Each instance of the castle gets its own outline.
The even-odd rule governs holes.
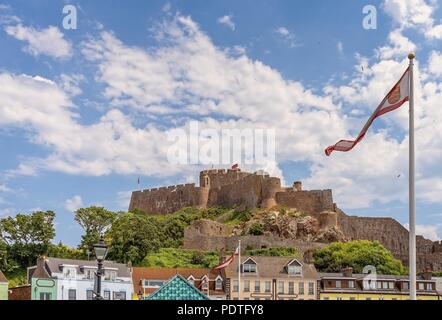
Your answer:
[[[147,213],[160,214],[169,214],[185,207],[194,207],[203,208],[219,206],[224,207],[239,207],[245,209],[253,209],[258,208],[269,209],[277,205],[281,205],[290,208],[295,208],[309,214],[325,211],[335,211],[331,190],[318,190],[306,191],[302,190],[302,183],[298,181],[294,183],[292,188],[285,188],[281,186],[281,180],[276,177],[270,177],[267,173],[257,172],[253,173],[243,172],[239,169],[233,170],[214,169],[200,172],[200,182],[198,187],[194,184],[190,184],[165,187],[133,192],[131,198],[129,210],[139,209]]]
[[[379,241],[407,266],[408,262],[408,231],[397,221],[391,218],[348,216],[333,203],[332,190],[314,190],[306,191],[302,189],[302,182],[296,181],[291,188],[282,187],[280,179],[261,172],[249,173],[231,169],[227,170],[217,169],[200,172],[200,182],[198,187],[194,184],[179,185],[132,192],[129,210],[139,209],[149,214],[169,214],[186,207],[196,207],[203,208],[220,206],[225,207],[236,207],[240,209],[253,209],[258,208],[269,209],[277,205],[296,209],[317,220],[317,230],[334,230],[349,240],[367,239]],[[195,222],[185,230],[183,246],[188,249],[198,249],[213,250],[223,248],[234,250],[239,239],[246,246],[257,248],[283,246],[295,246],[305,253],[326,244],[313,241],[304,241],[300,239],[290,239],[273,235],[252,236],[248,235],[238,236],[232,236],[225,226],[215,221],[200,220]],[[429,267],[436,271],[442,271],[442,241],[432,241],[418,235],[417,240],[417,262],[419,270],[424,270]]]

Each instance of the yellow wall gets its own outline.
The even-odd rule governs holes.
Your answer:
[[[345,300],[352,300],[349,298],[354,298],[354,300],[367,300],[367,298],[373,300],[379,300],[383,298],[383,300],[408,300],[409,296],[405,294],[388,294],[366,293],[360,293],[354,292],[356,293],[320,293],[320,300],[331,300],[338,300],[338,298]],[[439,300],[439,296],[428,296],[418,295],[418,300]]]

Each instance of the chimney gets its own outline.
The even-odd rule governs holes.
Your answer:
[[[342,273],[344,277],[349,277],[349,278],[353,276],[353,268],[351,267],[345,267],[347,268],[342,269]]]
[[[302,182],[300,181],[295,181],[293,187],[294,191],[302,191]]]
[[[39,256],[37,259],[37,269],[44,269],[45,267],[45,256]]]
[[[422,276],[423,280],[431,280],[432,278],[432,269],[429,267],[427,267],[425,271],[425,272],[422,273]]]

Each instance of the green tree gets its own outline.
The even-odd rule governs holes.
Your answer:
[[[256,236],[263,235],[264,233],[264,228],[262,224],[260,223],[255,223],[251,225],[248,232],[249,232],[250,235],[254,235]]]
[[[105,236],[110,248],[109,257],[117,261],[124,262],[130,261],[136,264],[142,260],[149,252],[157,251],[161,246],[164,241],[164,234],[161,229],[159,223],[152,217],[145,215],[130,212],[128,213],[120,213]]]
[[[85,233],[82,237],[79,247],[86,254],[89,250],[89,252],[93,252],[93,245],[98,242],[100,235],[102,234],[111,226],[117,215],[116,213],[107,210],[101,207],[92,206],[88,208],[82,208],[78,209],[75,213],[75,219],[85,231]]]
[[[0,238],[6,244],[7,250],[7,257],[12,260],[6,262],[9,264],[14,261],[24,268],[35,263],[36,258],[40,255],[46,254],[51,241],[55,235],[54,220],[56,214],[52,211],[38,211],[28,215],[22,214],[18,214],[14,217],[9,217],[0,219]]]
[[[343,243],[337,242],[329,245],[321,249],[315,250],[313,253],[314,263],[319,272],[339,272],[346,267],[352,267],[354,272],[361,273],[364,267],[368,265],[375,266],[378,274],[387,274],[400,275],[405,273],[406,271],[400,260],[395,259],[391,253],[377,241],[359,240]]]

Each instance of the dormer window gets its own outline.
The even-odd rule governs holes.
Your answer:
[[[64,266],[63,269],[63,277],[66,278],[73,279],[71,278],[76,278],[76,268],[72,266]]]
[[[201,280],[202,282],[202,286],[201,284],[202,290],[208,290],[209,288],[209,278],[205,275]]]
[[[190,276],[189,276],[187,280],[189,284],[193,285],[194,287],[195,283],[195,279],[192,275]]]
[[[113,270],[105,270],[105,280],[114,281],[115,281],[117,276],[117,272]]]
[[[287,264],[286,269],[287,267],[287,272],[289,275],[300,276],[302,275],[302,265],[298,260],[294,259]]]
[[[85,268],[84,270],[85,278],[88,279],[94,279],[95,275],[95,270],[91,268]]]
[[[257,265],[255,261],[253,259],[249,258],[242,264],[242,272],[245,273],[256,273],[257,269]]]
[[[223,288],[223,280],[219,275],[216,280],[215,286],[215,290],[222,290]]]

